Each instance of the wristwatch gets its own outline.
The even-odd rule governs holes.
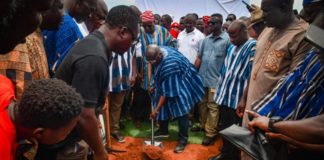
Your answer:
[[[275,117],[271,117],[268,124],[268,129],[271,133],[272,132],[276,133],[277,131],[274,129],[273,125],[278,122],[282,121],[282,118],[277,116]]]

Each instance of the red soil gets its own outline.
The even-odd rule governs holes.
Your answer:
[[[210,157],[219,154],[219,148],[222,144],[221,140],[222,139],[218,138],[215,143],[214,145],[210,146],[207,147],[200,144],[188,144],[184,152],[180,153],[174,153],[173,150],[176,145],[176,142],[172,141],[167,141],[163,142],[162,155],[162,156],[161,160],[206,160]],[[144,148],[145,150],[144,139],[138,138],[126,137],[126,142],[124,143],[119,143],[113,140],[112,143],[112,148],[116,149],[120,149],[127,150],[127,152],[121,153],[113,153],[109,154],[109,160],[149,160],[147,156],[143,153]]]

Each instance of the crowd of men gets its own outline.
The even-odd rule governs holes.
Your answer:
[[[122,132],[121,115],[132,119],[136,127],[140,127],[143,122],[153,118],[159,127],[154,133],[155,137],[169,137],[168,125],[171,120],[177,120],[179,129],[177,146],[173,149],[175,153],[182,153],[188,144],[189,132],[204,132],[203,146],[213,145],[219,135],[219,131],[227,128],[234,124],[249,128],[253,134],[257,127],[264,132],[270,141],[281,141],[289,145],[285,151],[288,155],[288,159],[306,159],[310,157],[321,159],[324,149],[323,125],[324,99],[324,0],[303,0],[303,10],[297,16],[293,9],[293,0],[262,0],[261,6],[252,5],[247,7],[252,17],[237,17],[233,14],[228,14],[226,19],[219,13],[200,17],[194,13],[188,13],[176,23],[169,14],[159,15],[148,10],[142,12],[135,6],[115,6],[108,11],[106,4],[103,0],[2,0],[0,6],[0,140],[2,144],[0,148],[0,158],[5,159],[92,159],[107,160],[108,155],[104,145],[105,141],[100,131],[101,125],[98,118],[108,102],[109,114],[104,117],[109,120],[110,135],[120,143],[126,142]],[[242,152],[230,142],[223,138],[223,143],[220,154],[209,158],[209,160],[222,160],[251,159],[248,154]],[[199,125],[192,125],[196,119]]]

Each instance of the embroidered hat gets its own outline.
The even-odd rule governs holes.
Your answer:
[[[144,11],[141,16],[142,20],[142,22],[154,22],[154,15],[152,11]]]

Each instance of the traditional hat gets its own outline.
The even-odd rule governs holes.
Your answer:
[[[154,15],[152,11],[144,11],[141,16],[142,22],[154,22]]]
[[[251,22],[251,25],[253,25],[257,23],[262,22],[264,20],[263,17],[263,12],[260,7],[259,7],[256,5],[252,4],[251,6],[253,9],[254,10],[250,12],[251,16],[250,18]]]

